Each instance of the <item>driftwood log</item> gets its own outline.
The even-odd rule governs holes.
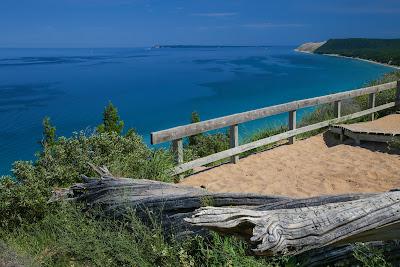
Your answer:
[[[226,234],[234,234],[242,237],[250,243],[254,253],[261,255],[299,255],[308,263],[304,266],[315,266],[351,257],[352,246],[346,244],[360,241],[391,240],[400,238],[400,192],[396,191],[379,194],[365,193],[295,199],[279,196],[270,196],[242,193],[215,193],[202,189],[143,179],[118,178],[106,176],[99,179],[84,177],[84,182],[73,186],[56,197],[86,203],[88,208],[101,207],[105,215],[115,218],[122,217],[134,210],[139,218],[147,222],[150,216],[161,216],[162,225],[166,233],[170,233],[179,238],[195,234],[207,234],[209,229]],[[400,256],[400,245],[395,242],[391,254]],[[383,242],[375,242],[376,247],[382,246]]]
[[[184,220],[194,225],[206,227],[220,232],[237,234],[244,237],[257,246],[252,250],[259,255],[274,255],[278,254],[295,255],[303,252],[333,244],[341,244],[381,240],[389,240],[400,238],[400,191],[379,194],[362,199],[294,209],[285,209],[261,211],[237,208],[206,207],[199,209],[195,215]]]

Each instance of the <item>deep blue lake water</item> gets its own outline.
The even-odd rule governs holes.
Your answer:
[[[42,130],[41,123],[44,116],[50,116],[57,129],[57,134],[70,136],[73,131],[86,130],[90,132],[100,123],[104,107],[110,99],[118,108],[127,128],[134,127],[149,143],[149,132],[189,123],[191,111],[199,111],[202,120],[295,100],[357,88],[393,69],[387,67],[355,60],[299,53],[293,51],[293,47],[204,47],[202,48],[169,48],[153,49],[143,48],[121,49],[0,49],[0,120],[3,124],[0,128],[0,173],[8,173],[14,160],[32,160],[34,152],[38,150]],[[286,119],[283,115],[269,120],[242,126],[239,131],[243,136],[268,123],[278,123]]]

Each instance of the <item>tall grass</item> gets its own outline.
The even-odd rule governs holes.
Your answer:
[[[10,232],[0,231],[0,236],[16,254],[32,259],[32,262],[38,266],[150,266],[181,266],[185,267],[194,266],[278,266],[279,259],[269,260],[246,255],[249,248],[245,243],[232,237],[221,237],[215,234],[208,240],[198,237],[177,241],[172,238],[167,242],[159,225],[144,226],[133,214],[128,215],[124,221],[118,221],[105,219],[94,214],[83,213],[79,206],[64,204],[58,210],[45,216],[40,222],[33,224],[26,224]]]

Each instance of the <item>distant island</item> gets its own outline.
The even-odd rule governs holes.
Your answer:
[[[163,45],[157,44],[151,47],[156,49],[163,48],[237,48],[244,47],[242,48],[251,47],[269,47],[271,46],[263,45]]]
[[[400,39],[378,39],[356,38],[351,38],[347,39],[331,39],[325,42],[306,43],[295,49],[296,51],[310,53],[341,56],[366,60],[394,66],[400,66]]]

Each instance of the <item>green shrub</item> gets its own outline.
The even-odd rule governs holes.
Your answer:
[[[102,133],[85,134],[84,132],[74,133],[71,138],[62,137],[56,138],[54,126],[50,125],[50,121],[47,117],[43,122],[44,134],[42,150],[37,155],[36,162],[18,161],[13,164],[13,177],[1,177],[0,182],[0,214],[5,215],[0,217],[0,227],[14,227],[23,222],[32,223],[43,217],[50,208],[47,202],[54,188],[66,187],[76,182],[80,182],[80,175],[98,176],[87,163],[91,163],[96,166],[107,166],[113,175],[140,179],[144,178],[170,182],[173,181],[170,172],[173,165],[171,154],[164,149],[154,150],[149,149],[138,134],[131,130],[124,136],[114,131],[106,131]]]

